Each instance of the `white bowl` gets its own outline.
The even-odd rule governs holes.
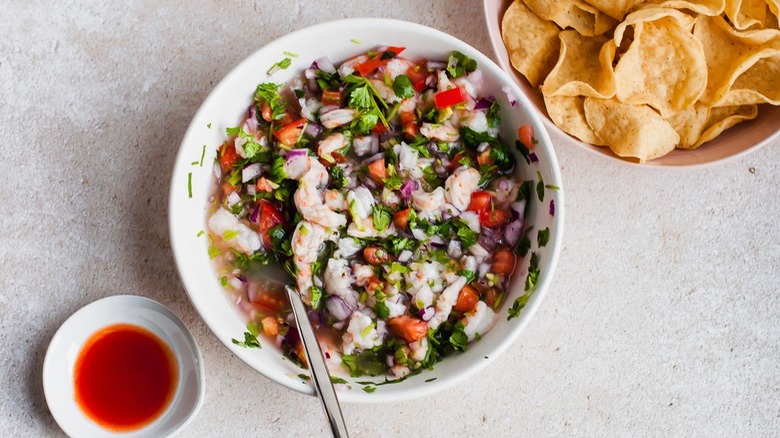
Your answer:
[[[780,107],[768,105],[759,105],[759,114],[755,119],[743,122],[725,131],[717,137],[694,150],[676,149],[665,156],[639,164],[619,157],[607,147],[596,146],[580,141],[562,130],[549,119],[541,92],[535,88],[518,72],[512,66],[501,33],[501,23],[504,13],[513,0],[484,0],[483,6],[489,38],[496,58],[499,64],[529,98],[536,110],[541,114],[548,129],[559,133],[571,143],[612,161],[628,165],[648,167],[681,168],[703,167],[720,163],[743,156],[768,144],[780,135]]]
[[[49,344],[43,366],[43,384],[46,401],[53,416],[64,432],[70,436],[97,438],[117,437],[136,438],[170,436],[186,427],[202,405],[205,392],[205,374],[201,354],[195,340],[179,318],[164,306],[151,299],[135,296],[113,296],[93,302],[74,313],[57,331]],[[170,405],[158,419],[138,430],[130,432],[112,432],[96,424],[83,413],[75,401],[74,374],[76,360],[86,341],[98,330],[119,323],[128,323],[148,329],[169,345],[178,362],[179,381]]]
[[[532,125],[539,143],[536,147],[539,163],[528,166],[523,158],[518,157],[518,167],[524,178],[536,180],[539,170],[545,183],[562,187],[557,159],[541,120],[515,83],[491,60],[467,44],[447,34],[418,24],[386,19],[350,19],[321,24],[291,33],[266,45],[237,66],[216,86],[195,115],[182,141],[172,176],[169,205],[171,243],[182,282],[192,302],[208,326],[230,351],[260,373],[284,386],[306,394],[314,394],[312,387],[297,376],[306,372],[283,358],[279,350],[261,339],[262,349],[245,349],[232,344],[230,338],[242,338],[246,322],[221,289],[207,253],[208,239],[201,231],[206,230],[206,209],[213,184],[212,166],[217,148],[224,140],[225,128],[236,125],[251,102],[257,84],[271,80],[281,84],[299,74],[317,58],[327,54],[334,64],[381,45],[405,46],[404,56],[409,58],[446,59],[451,50],[459,50],[474,58],[485,76],[483,95],[494,95],[502,105],[502,136],[513,145],[517,128],[525,124]],[[494,328],[462,354],[448,358],[427,371],[397,384],[380,386],[373,394],[362,391],[360,385],[338,385],[341,400],[348,402],[396,401],[422,396],[454,385],[481,369],[512,344],[538,307],[551,281],[561,247],[563,227],[563,191],[547,189],[543,206],[535,202],[529,215],[529,223],[534,226],[532,250],[538,253],[541,272],[537,289],[518,318],[506,321],[507,310],[514,299],[522,293],[529,258],[522,261],[520,275],[515,274],[509,296],[499,313],[499,321]],[[283,58],[285,50],[298,54],[289,69],[277,71],[271,79],[264,74],[276,62]],[[550,243],[540,250],[536,246],[536,229],[550,228]],[[517,100],[517,105],[512,108],[502,87],[507,87]],[[204,166],[192,165],[200,156],[206,144]],[[555,204],[555,215],[550,215],[548,210],[551,199]]]

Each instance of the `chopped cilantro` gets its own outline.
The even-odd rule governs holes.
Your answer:
[[[477,238],[479,234],[471,229],[467,223],[463,219],[458,218],[452,222],[457,230],[457,236],[461,241],[464,248],[469,248],[477,242]]]
[[[307,380],[305,381],[311,380],[311,377],[305,374],[298,374],[298,377],[302,379],[303,380]]]
[[[290,66],[292,62],[290,58],[286,57],[280,61],[277,62],[272,65],[267,72],[267,74],[270,74],[278,69],[286,69]]]
[[[212,125],[212,123],[208,123],[207,126],[208,129],[211,129]]]
[[[408,76],[404,74],[397,76],[393,82],[392,87],[396,95],[401,98],[406,98],[413,97],[415,92],[414,86]]]
[[[319,287],[315,286],[311,286],[310,290],[311,294],[311,305],[312,309],[317,310],[321,307],[322,303],[322,299],[324,295],[324,291]]]
[[[447,68],[446,69],[452,78],[457,78],[474,71],[477,69],[477,62],[468,56],[458,51],[452,51],[449,56]]]
[[[196,235],[196,237],[200,237],[201,236],[205,233],[204,230],[200,230]]]
[[[466,351],[468,344],[468,338],[464,330],[464,325],[459,321],[455,326],[453,331],[449,338],[450,343],[456,351]]]
[[[548,184],[547,185],[546,183],[545,188],[552,190],[560,190],[560,187],[556,185]]]
[[[386,209],[378,205],[374,205],[372,215],[374,228],[380,233],[387,229],[392,220],[392,216],[390,212]]]
[[[341,189],[345,187],[349,184],[349,179],[344,172],[344,168],[338,165],[334,165],[329,168],[329,172],[331,177],[331,181],[330,186],[336,189]]]
[[[287,51],[284,51],[283,54],[290,57],[295,58],[299,57],[299,55],[295,53]]]
[[[228,280],[226,276],[222,276],[219,281],[222,287],[226,287],[228,283]]]
[[[525,281],[525,285],[524,290],[529,291],[533,291],[536,287],[540,270],[538,266],[538,257],[536,253],[532,251],[530,261],[528,269],[528,274]]]
[[[467,282],[467,283],[471,283],[476,277],[476,272],[472,270],[462,270],[457,274],[466,278]]]
[[[206,145],[204,144],[202,148],[202,153],[201,158],[199,162],[200,167],[202,167],[205,156],[206,149]],[[210,123],[209,126],[210,128]]]
[[[363,375],[367,375],[374,376],[382,374],[387,370],[387,366],[383,356],[379,354],[381,352],[369,349],[358,353],[342,356],[342,363],[349,369],[351,377],[357,377]]]
[[[497,100],[494,100],[488,110],[486,115],[488,127],[494,128],[499,126],[501,121],[500,112],[500,105]]]
[[[544,186],[544,182],[542,177],[541,172],[537,171],[538,181],[536,188],[537,195],[540,202],[544,202],[544,191],[545,187]]]
[[[522,309],[523,309],[530,297],[530,293],[527,293],[517,298],[516,298],[508,312],[507,320],[511,320],[511,319],[519,316]]]
[[[260,343],[255,335],[248,331],[244,333],[244,342],[239,341],[235,338],[231,339],[233,344],[246,348],[262,348]]]
[[[223,233],[223,237],[227,242],[227,240],[231,240],[235,238],[239,235],[239,232],[235,230],[227,230]]]
[[[519,240],[515,249],[516,254],[522,257],[526,256],[531,246],[531,241],[529,237],[529,233],[533,227],[528,227],[525,231]]]
[[[355,38],[351,38],[353,39],[350,39],[350,41],[356,44],[360,44],[363,42],[360,40]]]
[[[347,384],[348,382],[348,381],[342,378],[335,376],[331,375],[330,378],[332,383],[335,384]]]
[[[213,241],[209,235],[210,244],[208,250],[208,254],[211,260],[212,259],[213,259],[221,254],[221,252],[215,245]]]
[[[286,103],[279,93],[279,89],[280,85],[270,82],[266,83],[262,83],[258,85],[255,94],[255,101],[261,104],[263,103],[267,103],[271,110],[271,116],[272,120],[280,120],[286,116]]]
[[[192,197],[192,172],[189,172],[188,175],[188,195],[191,200]]]
[[[432,378],[426,379],[425,382],[427,383],[432,382],[438,379],[435,377]]]
[[[367,385],[362,388],[366,393],[372,393],[376,391],[376,386],[369,386]]]
[[[465,145],[472,148],[476,148],[480,144],[484,142],[491,142],[496,139],[487,132],[479,132],[465,126],[460,128],[460,135],[463,140]]]
[[[378,299],[374,307],[374,310],[378,318],[384,319],[388,318],[389,314],[389,309],[385,301],[384,300],[380,301]]]
[[[531,162],[529,154],[530,154],[530,150],[521,142],[519,140],[515,140],[515,145],[518,150],[527,163],[530,164]]]
[[[549,241],[550,233],[549,227],[545,227],[547,228],[537,231],[537,244],[539,248],[546,246]]]

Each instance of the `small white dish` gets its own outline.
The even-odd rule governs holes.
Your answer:
[[[171,436],[184,428],[193,419],[203,402],[205,391],[205,373],[201,353],[194,339],[182,321],[171,311],[156,301],[143,297],[123,295],[109,297],[93,302],[74,313],[57,331],[49,344],[43,366],[43,384],[46,401],[53,416],[64,432],[70,436],[97,438],[121,436],[131,438]],[[77,358],[86,341],[96,332],[105,327],[120,323],[132,324],[148,330],[157,336],[169,346],[178,362],[178,381],[171,404],[161,416],[148,425],[132,432],[116,432],[105,429],[86,416],[78,405],[75,398],[74,375]]]

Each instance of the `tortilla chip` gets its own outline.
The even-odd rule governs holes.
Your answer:
[[[642,3],[642,0],[585,0],[585,2],[604,12],[608,15],[618,20],[622,20],[625,15],[638,4]]]
[[[554,24],[539,17],[526,7],[521,0],[517,0],[509,6],[502,19],[502,37],[506,46],[512,65],[529,80],[532,86],[537,87],[552,69],[556,62],[559,49],[558,33],[560,29]]]
[[[547,0],[523,0],[526,5],[537,15],[541,18],[555,22],[558,26],[564,29],[571,27],[581,34],[587,36],[600,35],[611,29],[617,24],[616,20],[599,10],[590,5],[579,0],[564,0],[551,2]]]
[[[725,14],[737,30],[744,30],[752,27],[757,28],[762,28],[767,14],[767,4],[765,0],[726,0]]]
[[[674,9],[657,7],[646,7],[630,14],[626,19],[617,26],[614,32],[614,39],[617,46],[621,46],[625,32],[629,26],[635,26],[640,23],[654,21],[666,17],[674,19],[678,25],[687,31],[690,31],[695,22],[694,18],[688,15]]]
[[[757,105],[743,105],[741,106],[719,107],[710,109],[707,122],[704,131],[698,141],[693,145],[692,149],[698,148],[704,143],[713,139],[729,128],[745,120],[750,120],[755,118],[758,113]]]
[[[667,119],[667,120],[676,131],[680,137],[680,142],[677,147],[685,149],[691,149],[696,144],[705,128],[708,120],[709,107],[698,103],[683,111]]]
[[[725,0],[652,0],[649,2],[665,8],[686,9],[701,14],[712,16],[720,15],[725,10]]]
[[[634,28],[634,40],[615,68],[615,76],[616,98],[624,103],[650,105],[658,110],[663,118],[667,118],[693,105],[705,90],[707,79],[707,67],[701,43],[680,25],[677,19],[670,16],[663,16],[652,21],[638,22]],[[635,14],[646,11],[640,11],[631,14],[627,19]]]
[[[780,105],[780,53],[773,56],[758,59],[755,63],[744,72],[738,76],[727,93],[724,96],[715,106],[729,106],[768,103],[774,105]]]
[[[559,33],[561,47],[558,62],[545,80],[541,88],[544,95],[566,95],[571,96],[580,95],[607,98],[612,97],[615,92],[614,72],[612,66],[615,50],[614,43],[607,44],[609,40],[605,36],[584,37],[574,30],[566,30]]]
[[[648,105],[628,105],[613,99],[602,99],[589,97],[584,100],[584,112],[587,123],[593,130],[596,136],[604,140],[615,154],[622,157],[636,158],[641,163],[661,156],[671,152],[680,141],[680,137],[673,127]]]
[[[780,50],[780,31],[767,29],[760,30],[738,31],[734,29],[721,17],[713,17],[699,16],[696,20],[693,34],[702,44],[708,68],[708,77],[706,91],[700,98],[703,103],[713,106],[723,99],[738,77],[760,59],[776,56]]]
[[[581,96],[552,96],[544,95],[544,100],[546,108],[551,120],[560,128],[565,132],[579,139],[584,142],[596,145],[607,145],[603,141],[599,139],[588,124],[585,118],[584,107],[583,108],[585,97]]]

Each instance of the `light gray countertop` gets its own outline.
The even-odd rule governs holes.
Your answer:
[[[193,332],[203,352],[207,374],[207,396],[202,411],[181,436],[328,436],[318,400],[285,389],[260,376],[228,352],[199,319],[178,280],[168,240],[167,213],[168,182],[177,148],[192,115],[213,86],[238,62],[275,37],[317,22],[348,17],[384,16],[419,22],[451,33],[491,56],[480,1],[301,1],[214,2],[194,0],[177,2],[136,1],[121,7],[110,2],[5,2],[0,8],[0,163],[2,212],[0,223],[0,436],[57,436],[62,434],[47,409],[42,390],[41,368],[48,341],[61,323],[74,311],[93,300],[115,294],[138,294],[156,299],[176,312]],[[533,320],[511,349],[464,385],[437,395],[405,403],[345,406],[345,416],[354,436],[778,436],[780,429],[780,147],[777,141],[747,156],[709,168],[682,171],[645,169],[616,164],[580,149],[553,135],[563,174],[566,193],[565,243],[553,285]]]

